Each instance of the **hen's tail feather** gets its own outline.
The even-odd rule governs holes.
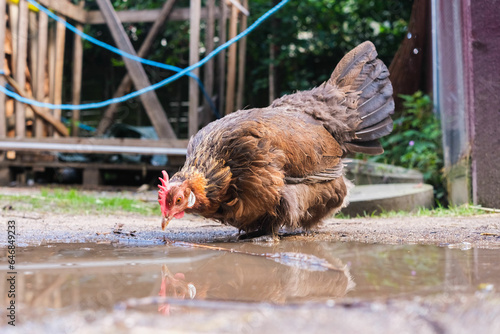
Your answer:
[[[355,117],[360,120],[353,130],[355,135],[350,141],[343,143],[347,151],[371,154],[381,154],[383,150],[376,140],[392,132],[393,123],[390,116],[394,111],[393,91],[389,76],[389,71],[383,62],[377,58],[377,53],[375,47],[371,42],[367,41],[356,47],[341,60],[333,72],[328,82],[345,92],[347,96],[355,92],[358,96],[355,108],[349,107],[350,113],[347,117]]]
[[[353,89],[357,88],[365,80],[360,75],[364,68],[366,63],[375,59],[377,55],[376,49],[372,43],[367,41],[359,45],[343,57],[334,70],[329,81],[330,83],[340,87],[352,86]]]
[[[349,152],[354,152],[367,154],[371,155],[375,155],[382,154],[384,151],[378,140],[376,140],[372,141],[362,142],[361,144],[349,142],[344,144],[344,145]]]

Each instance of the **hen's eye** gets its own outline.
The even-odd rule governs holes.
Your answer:
[[[178,197],[176,200],[176,204],[179,204],[181,201],[182,200],[181,197]]]

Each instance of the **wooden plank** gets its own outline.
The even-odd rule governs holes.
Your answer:
[[[206,21],[205,37],[205,41],[206,55],[210,54],[214,49],[215,20],[215,0],[207,0],[206,4],[208,11],[208,15]],[[204,84],[205,90],[208,96],[212,98],[214,83],[214,62],[211,58],[204,66]],[[210,106],[207,100],[204,98],[204,106],[203,110],[207,115],[205,124],[212,119]]]
[[[222,50],[217,57],[218,57],[219,80],[218,84],[219,104],[219,110],[222,114],[224,112],[225,98],[225,88],[226,66],[226,51]],[[227,23],[228,9],[225,1],[220,1],[220,5],[221,17],[219,21],[219,45],[225,44],[227,37]]]
[[[29,40],[29,68],[31,75],[31,85],[32,91],[36,91],[37,80],[36,75],[37,77],[36,66],[38,45],[38,37],[37,33],[38,29],[38,24],[37,13],[33,12],[34,11],[29,11],[28,18],[28,28],[29,34],[28,32]]]
[[[17,39],[17,54],[15,79],[22,88],[24,88],[26,81],[26,76],[25,72],[26,68],[27,52],[28,30],[28,3],[25,1],[19,1],[19,8],[18,32]],[[15,105],[16,121],[15,130],[16,128],[16,137],[25,137],[26,129],[25,115],[26,107],[23,103],[16,101]]]
[[[175,0],[168,0],[162,8],[160,15],[149,31],[138,52],[137,55],[142,58],[146,57],[154,40],[164,25],[172,10]],[[118,109],[119,104],[116,103],[109,106],[106,110],[97,127],[96,135],[102,135],[109,127],[112,123],[115,114]],[[129,91],[133,81],[128,73],[126,73],[113,97],[119,97],[124,95]]]
[[[123,138],[83,138],[79,137],[57,138],[48,138],[8,138],[0,139],[0,145],[4,148],[17,151],[36,152],[47,152],[51,151],[60,152],[86,153],[103,154],[116,153],[137,154],[152,155],[156,154],[177,155],[186,155],[188,140],[167,139],[157,140],[147,140]]]
[[[49,93],[48,99],[50,103],[54,103],[55,91],[55,79],[56,57],[56,27],[50,24],[48,34],[48,73]],[[52,129],[47,129],[47,134],[49,137],[52,133]]]
[[[227,88],[226,101],[226,106],[225,113],[226,115],[234,111],[235,101],[234,102],[235,91],[236,67],[237,49],[237,45],[234,43],[229,47],[228,56]],[[231,11],[230,23],[229,32],[229,40],[233,38],[237,35],[238,10],[235,6],[231,6]]]
[[[9,3],[8,8],[9,25],[11,32],[11,44],[12,49],[11,62],[11,69],[13,77],[16,71],[17,65],[16,67],[17,59],[17,43],[15,42],[18,38],[18,31],[19,23],[18,25],[19,15],[19,6]]]
[[[81,101],[82,72],[83,66],[83,42],[80,36],[74,34],[73,57],[73,65],[72,88],[72,104],[79,105]],[[80,110],[72,110],[72,128],[71,135],[77,137],[79,133]],[[74,26],[80,31],[83,31],[83,26],[80,22]],[[80,0],[79,7],[83,9],[85,2]]]
[[[74,137],[60,138],[47,137],[43,138],[10,138],[0,139],[0,143],[5,142],[28,143],[37,143],[44,144],[42,143],[76,145],[95,146],[115,146],[120,147],[124,146],[139,147],[164,148],[187,148],[189,140],[185,139],[158,139],[160,140],[148,139],[122,138],[107,138],[85,137]]]
[[[151,91],[139,96],[157,134],[161,138],[176,138],[175,134],[167,119],[165,113],[155,92]],[[106,18],[107,23],[118,48],[130,54],[136,54],[134,49],[130,41],[109,0],[97,0],[98,5]],[[151,85],[142,64],[124,57],[124,62],[137,90],[147,87]]]
[[[118,17],[122,23],[147,23],[156,22],[161,16],[161,9],[153,9],[151,10],[132,10],[116,11]],[[175,8],[169,16],[169,21],[185,21],[190,19],[190,8]],[[86,24],[105,24],[105,20],[101,12],[97,10],[92,10],[87,13]],[[208,16],[208,8],[201,8],[200,19],[206,19]],[[215,17],[219,18],[220,14],[218,10],[215,10]]]
[[[199,61],[199,52],[200,30],[200,22],[201,0],[190,0],[190,21],[189,64],[192,65]],[[199,88],[197,83],[193,78],[189,78],[189,107],[188,114],[189,118],[188,133],[189,138],[198,132],[198,115],[199,93]],[[198,68],[190,72],[195,75],[199,76],[199,70]]]
[[[62,104],[63,84],[64,57],[65,51],[65,43],[66,29],[64,25],[58,22],[56,25],[55,57],[54,88],[54,104]],[[61,120],[61,109],[53,109],[53,115],[56,120]],[[54,133],[55,138],[60,134]]]
[[[95,187],[100,185],[102,180],[101,175],[99,169],[91,167],[91,168],[88,167],[83,170],[83,178],[82,182],[84,186],[91,187]]]
[[[34,92],[36,100],[41,101],[45,101],[45,87],[47,58],[48,42],[48,16],[44,13],[39,13],[38,18],[38,34],[37,41],[38,39],[37,60],[37,64],[35,69],[36,73],[36,80],[37,82],[35,92]],[[35,133],[36,137],[42,137],[44,134],[44,125],[43,121],[40,117],[36,117],[35,129]],[[48,113],[48,109],[42,108],[42,112]]]
[[[6,0],[0,0],[0,8],[2,9],[0,12],[0,70],[4,71],[5,53],[5,44],[6,22],[6,14],[5,10],[6,6]],[[7,128],[6,119],[6,109],[5,105],[6,101],[6,97],[4,93],[0,93],[0,138],[6,138],[6,126]],[[5,86],[5,80],[3,75],[0,75],[0,85]]]
[[[74,4],[67,0],[38,0],[39,3],[48,8],[53,10],[66,17],[76,21],[80,23],[85,23],[87,19],[87,12],[82,8]]]
[[[275,48],[275,44],[272,42],[270,42],[269,51],[270,49],[269,64],[269,76],[268,74],[269,82],[269,104],[272,104],[276,97],[275,88],[275,66],[274,64],[276,56]]]
[[[57,168],[75,168],[77,169],[94,168],[102,170],[143,170],[152,171],[156,170],[159,171],[164,170],[166,166],[155,166],[148,164],[143,163],[139,164],[121,163],[114,164],[110,163],[93,163],[71,162],[55,162],[35,161],[31,162],[21,161],[13,160],[15,161],[5,160],[0,162],[0,167],[34,167]],[[182,165],[183,163],[179,164]],[[170,160],[169,163],[170,166]]]
[[[243,105],[245,82],[246,53],[247,38],[243,37],[239,42],[238,57],[238,77],[236,109],[239,110],[243,109]],[[244,31],[247,27],[247,16],[242,14],[240,26],[240,31]],[[243,4],[244,8],[248,9],[248,0],[243,0]]]

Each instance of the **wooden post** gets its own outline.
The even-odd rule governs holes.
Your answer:
[[[168,0],[162,8],[158,18],[154,23],[147,35],[138,52],[137,55],[142,58],[148,54],[154,40],[160,31],[168,17],[172,11],[175,0]],[[114,119],[114,115],[118,109],[118,104],[116,103],[109,106],[106,110],[104,115],[101,119],[97,128],[96,135],[102,135],[109,127]],[[132,84],[132,80],[129,74],[127,73],[122,80],[120,84],[115,92],[114,97],[118,97],[122,96],[128,92]]]
[[[215,0],[207,0],[206,6],[208,11],[206,24],[205,43],[206,53],[205,51],[206,56],[214,50],[214,43],[215,21]],[[214,64],[213,60],[209,60],[204,66],[204,84],[205,90],[208,96],[212,98],[214,82]],[[211,112],[209,103],[205,98],[203,112],[209,113]],[[208,122],[211,118],[208,114],[206,119]]]
[[[0,0],[0,10],[1,8],[0,15],[0,70],[2,71],[4,70],[5,50],[5,44],[6,22],[6,15],[5,11],[6,5],[6,0]],[[5,108],[6,98],[5,94],[0,93],[0,138],[6,138],[6,112]],[[5,85],[5,80],[3,75],[0,75],[0,85],[3,86]]]
[[[72,89],[72,104],[79,105],[81,101],[82,70],[83,68],[83,43],[81,37],[75,34],[74,36],[73,55],[73,66]],[[71,136],[77,137],[79,133],[80,110],[72,110],[72,121],[71,123],[72,127]],[[83,24],[79,23],[75,26],[78,30],[83,31]],[[79,7],[83,9],[85,2],[80,0]]]
[[[200,23],[201,0],[190,0],[190,22],[189,65],[196,64],[199,60]],[[198,114],[199,94],[199,90],[197,82],[193,78],[189,78],[189,109],[188,113],[189,117],[188,136],[192,136],[196,134],[198,130]],[[199,76],[199,69],[196,69],[190,72]]]
[[[19,1],[19,8],[18,32],[17,39],[17,54],[16,67],[15,80],[19,83],[20,87],[24,88],[26,81],[26,76],[25,72],[26,68],[28,34],[28,3],[25,1]],[[15,104],[16,122],[16,137],[25,137],[26,128],[25,127],[25,110],[26,106],[17,100]]]
[[[232,44],[229,48],[228,57],[227,87],[226,103],[226,107],[225,112],[226,115],[234,111],[235,102],[234,99],[235,92],[236,66],[237,48],[236,44]],[[229,32],[229,40],[235,37],[237,34],[238,9],[233,5],[231,8],[231,14]]]
[[[219,94],[219,111],[224,114],[225,96],[226,58],[226,51],[222,50],[218,56],[219,82],[218,84],[219,88],[218,90]],[[224,0],[220,0],[220,11],[221,13],[219,21],[219,45],[225,44],[227,37],[227,23],[228,9],[226,4]]]
[[[11,66],[12,76],[15,76],[17,60],[17,45],[16,41],[18,40],[18,30],[19,26],[18,22],[19,18],[19,6],[14,4],[9,3],[8,6],[9,24],[11,32],[12,41],[12,45]]]
[[[238,75],[237,96],[236,109],[240,111],[243,107],[244,92],[245,84],[245,78],[246,56],[246,48],[247,38],[243,37],[239,42],[238,57]],[[247,15],[242,15],[240,26],[240,31],[244,31],[247,27]],[[243,0],[243,6],[248,10],[248,0]]]
[[[467,102],[467,119],[458,119],[459,114],[454,112],[451,119],[443,120],[449,122],[446,130],[448,137],[455,141],[454,145],[459,145],[458,127],[454,125],[461,122],[468,123],[469,133],[461,152],[458,160],[455,164],[463,163],[472,168],[472,192],[474,204],[478,204],[486,207],[500,209],[500,159],[498,152],[498,126],[500,122],[500,114],[499,110],[500,100],[500,69],[499,65],[500,43],[500,23],[497,16],[498,8],[498,3],[487,1],[481,1],[475,2],[467,1],[462,6],[463,13],[455,16],[463,17],[463,22],[457,22],[451,29],[462,29],[465,47],[467,53],[463,67],[456,67],[456,71],[465,71],[464,76],[467,81],[466,88],[468,97],[450,96],[446,98],[465,98]],[[443,88],[451,81],[444,81],[441,95],[448,95],[447,88]],[[452,4],[447,3],[446,7],[453,8],[461,2],[457,1]],[[470,160],[464,163],[465,152],[469,152]],[[453,12],[447,10],[446,15]],[[442,23],[448,25],[448,20]],[[453,39],[447,43],[454,43]],[[443,61],[447,61],[442,54]],[[459,191],[457,186],[454,191]],[[451,77],[448,75],[444,80]]]
[[[45,97],[45,86],[47,57],[48,41],[48,16],[44,13],[40,12],[38,16],[38,43],[36,73],[36,81],[35,90],[34,94],[37,101],[44,101]],[[37,116],[35,126],[35,133],[36,137],[43,137],[44,133],[44,124],[41,118]],[[49,112],[45,107],[42,111]]]
[[[275,88],[275,67],[274,62],[276,57],[275,56],[275,45],[273,41],[272,40],[273,37],[271,37],[269,49],[270,50],[270,54],[269,58],[270,60],[268,68],[269,68],[268,79],[269,77],[269,104],[272,104],[276,97]]]
[[[159,138],[176,138],[175,133],[170,125],[159,100],[155,92],[151,91],[140,96],[141,101]],[[135,51],[130,41],[109,0],[96,0],[99,6],[118,48],[130,54],[135,55]],[[136,89],[141,89],[151,85],[142,64],[128,58],[123,58],[127,69],[132,78]]]
[[[29,11],[28,18],[28,22],[29,22],[28,26],[29,46],[29,67],[31,75],[31,85],[32,91],[36,90],[37,81],[36,77],[37,73],[34,69],[36,69],[37,56],[38,44],[38,33],[37,35],[38,27],[38,23],[37,14],[33,11]]]
[[[50,103],[54,103],[55,91],[55,78],[56,56],[56,31],[55,26],[49,26],[48,35],[48,67],[49,89],[48,99]],[[47,136],[51,136],[53,130],[49,129],[47,131]]]
[[[65,38],[66,30],[65,26],[61,23],[56,23],[55,60],[55,67],[54,90],[54,104],[62,104],[63,79],[64,62],[65,42]],[[61,118],[61,109],[54,109],[53,112],[54,117],[58,120],[62,119]],[[54,131],[54,137],[58,137],[60,135]]]

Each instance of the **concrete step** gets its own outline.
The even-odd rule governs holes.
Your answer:
[[[433,205],[433,188],[431,185],[419,183],[399,183],[397,184],[386,184],[364,185],[356,186],[351,190],[349,200],[350,204],[345,208],[343,208],[341,212],[352,217],[359,216],[369,215],[375,212],[379,213],[383,211],[414,211],[421,207],[430,209]]]

